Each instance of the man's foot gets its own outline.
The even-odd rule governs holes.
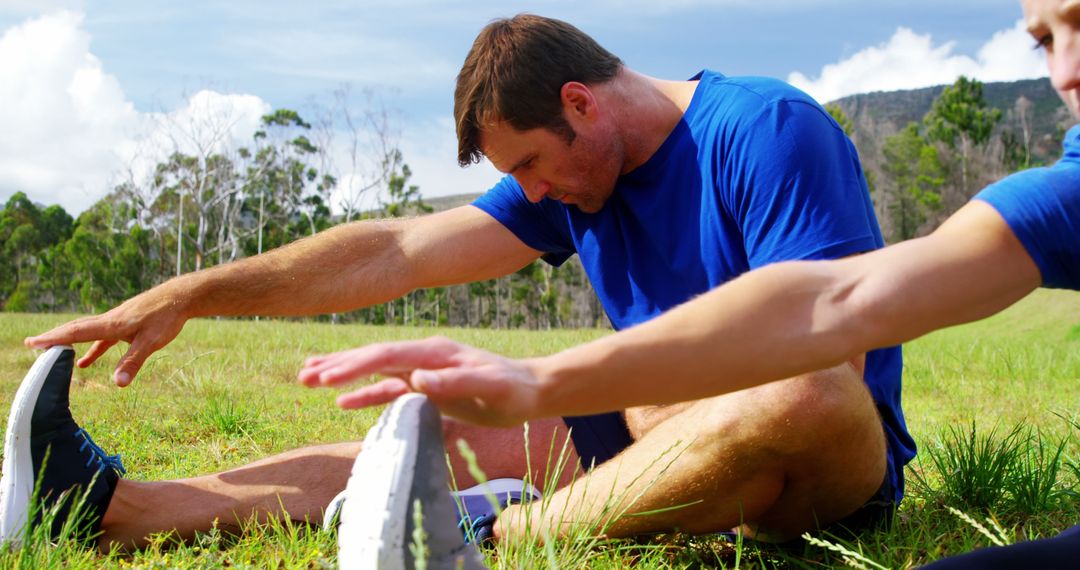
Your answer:
[[[397,399],[383,414],[364,440],[362,451],[358,456],[346,489],[339,530],[339,567],[343,569],[412,569],[418,567],[470,570],[485,568],[480,552],[472,545],[466,543],[456,526],[458,509],[448,489],[448,475],[439,413],[426,397],[418,394],[408,394]],[[416,564],[423,559],[427,564]]]
[[[498,513],[508,505],[538,500],[542,496],[536,488],[520,479],[500,478],[457,492],[450,493],[458,507],[458,521],[467,542],[481,543],[491,537],[491,525],[497,517]],[[324,511],[323,529],[328,531],[337,528],[340,523],[341,511],[347,496],[347,491],[343,490],[332,499]],[[498,509],[493,506],[492,500],[497,505]]]
[[[15,396],[8,421],[4,447],[3,471],[0,480],[0,543],[19,544],[24,536],[36,485],[40,507],[33,512],[35,522],[40,522],[43,513],[55,511],[50,534],[55,538],[60,534],[75,504],[84,499],[77,515],[82,517],[76,536],[89,537],[97,533],[101,520],[124,469],[118,455],[108,456],[74,420],[69,409],[69,391],[75,353],[70,346],[52,347],[39,357],[21,384]]]

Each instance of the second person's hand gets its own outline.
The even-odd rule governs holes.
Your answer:
[[[474,423],[495,426],[511,426],[541,415],[539,408],[541,386],[527,360],[513,360],[441,337],[433,337],[425,340],[380,343],[308,359],[298,375],[299,381],[308,386],[334,386],[352,382],[374,374],[383,375],[385,379],[337,397],[339,407],[350,409],[385,404],[410,391],[423,392],[446,414]]]

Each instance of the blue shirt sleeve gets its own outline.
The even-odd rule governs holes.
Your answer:
[[[776,101],[747,114],[747,122],[733,136],[732,145],[735,150],[726,164],[727,195],[724,200],[741,229],[749,266],[753,268],[784,260],[836,258],[876,249],[883,244],[856,150],[835,122],[814,103],[797,99]]]
[[[1014,174],[984,189],[974,198],[988,203],[1000,213],[1040,270],[1045,287],[1080,290],[1080,127],[1073,127],[1066,139],[1066,152],[1062,159],[1052,167],[1031,169]]]
[[[576,252],[571,236],[565,210],[559,203],[546,199],[538,203],[529,202],[519,184],[510,176],[504,176],[495,186],[475,200],[472,205],[489,214],[508,229],[526,245],[544,253],[543,258],[546,262],[556,266],[560,265]]]

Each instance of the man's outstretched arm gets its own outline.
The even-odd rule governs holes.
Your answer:
[[[338,403],[349,407],[382,403],[412,388],[427,393],[446,412],[483,423],[510,424],[534,417],[594,413],[647,404],[663,404],[704,398],[834,366],[870,349],[898,344],[942,327],[975,320],[1004,309],[1041,284],[1040,271],[1000,215],[990,206],[977,200],[962,208],[933,234],[859,256],[833,261],[780,263],[750,272],[649,322],[596,341],[543,358],[514,361],[440,339],[376,345],[311,360],[299,376],[307,385],[340,383],[378,372],[394,377],[342,397]]]
[[[545,401],[567,413],[584,413],[576,407],[599,399],[603,389],[574,379],[578,370],[597,369],[610,395],[636,403],[668,403],[720,394],[834,366],[871,349],[899,344],[944,327],[980,319],[1004,309],[1041,284],[1039,269],[999,214],[986,203],[975,201],[961,209],[933,234],[843,260],[780,263],[751,272],[648,323],[586,346],[541,359],[533,364]]]
[[[120,340],[131,344],[113,374],[118,385],[128,385],[148,356],[173,340],[190,317],[235,315],[297,316],[346,311],[391,300],[414,289],[496,277],[518,270],[539,255],[487,214],[469,205],[437,214],[409,219],[358,222],[339,226],[255,257],[178,277],[133,298],[103,314],[76,320],[24,341],[28,347],[42,348],[59,344],[95,342],[77,364],[87,367]]]

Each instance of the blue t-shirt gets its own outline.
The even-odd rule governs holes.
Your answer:
[[[707,71],[695,76],[700,82],[682,120],[648,162],[618,179],[613,193],[601,210],[591,215],[548,198],[531,204],[513,177],[506,177],[473,204],[500,221],[528,246],[544,252],[546,261],[558,265],[576,252],[613,326],[619,330],[646,321],[749,270],[779,261],[837,258],[879,248],[883,243],[855,148],[832,118],[811,97],[780,81],[766,78],[730,77]],[[900,404],[902,361],[899,347],[869,352],[864,377],[881,415],[889,445],[889,479],[899,501],[903,491],[903,466],[915,455],[915,446],[906,428]]]
[[[1063,157],[1052,167],[1036,168],[1014,174],[984,189],[975,198],[988,203],[998,211],[1025,248],[1040,270],[1044,287],[1080,290],[1080,124],[1069,130],[1065,137]]]

